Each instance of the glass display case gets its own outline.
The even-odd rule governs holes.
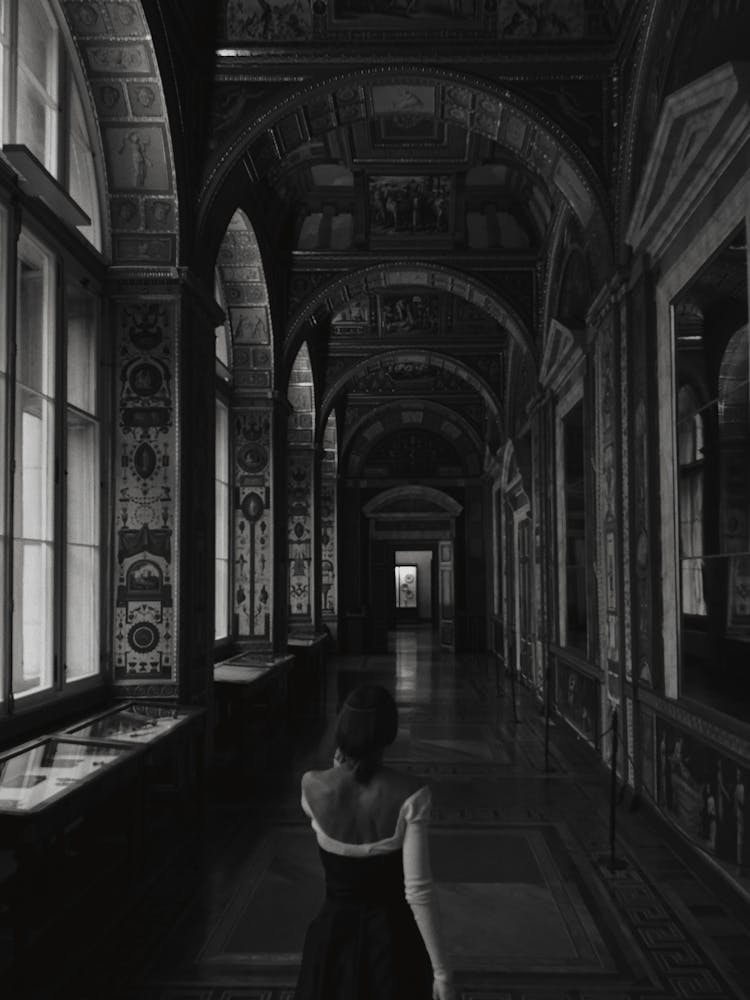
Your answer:
[[[136,743],[154,743],[204,713],[205,709],[185,707],[172,704],[140,701],[130,701],[116,705],[97,715],[86,719],[65,730],[66,734],[75,736],[81,739],[92,739]]]
[[[9,751],[0,756],[0,815],[11,813],[32,813],[51,805],[56,800],[84,786],[98,775],[129,759],[136,751],[124,746],[71,739],[60,736],[48,736]]]

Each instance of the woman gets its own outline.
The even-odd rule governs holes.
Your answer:
[[[382,764],[383,750],[395,740],[398,726],[397,708],[390,694],[382,687],[362,684],[348,695],[338,717],[336,731],[337,748],[332,769],[306,772],[302,780],[302,807],[315,830],[326,878],[326,900],[307,932],[295,999],[303,1000],[455,1000],[440,928],[439,915],[429,862],[427,832],[431,801],[429,788]]]

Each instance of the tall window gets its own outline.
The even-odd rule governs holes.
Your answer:
[[[12,166],[37,160],[20,192],[5,165],[0,173],[0,269],[16,279],[0,285],[0,725],[2,717],[100,681],[103,622],[102,587],[102,504],[103,461],[100,297],[95,274],[101,260],[80,241],[70,241],[68,216],[39,212],[37,194],[54,195],[69,207],[66,190],[90,216],[89,241],[99,241],[98,188],[85,104],[76,76],[78,65],[66,46],[57,7],[47,0],[0,0],[0,138]]]
[[[561,644],[587,653],[588,630],[586,554],[586,498],[583,401],[579,400],[563,414],[559,427],[559,470],[561,474],[561,545],[563,560],[560,583]]]
[[[65,575],[65,677],[69,681],[96,673],[99,668],[101,529],[100,494],[100,427],[98,382],[99,352],[99,312],[97,299],[75,282],[69,282],[66,291],[66,392],[67,402],[66,411],[64,499],[66,523]]]
[[[744,225],[721,251],[698,273],[672,304],[677,388],[675,439],[679,473],[678,506],[681,622],[681,694],[746,720],[750,706],[750,492],[750,356],[746,237]]]
[[[42,246],[23,233],[18,245],[15,399],[15,470],[13,492],[13,689],[16,697],[53,686],[53,576],[55,424],[56,414],[55,383],[55,347],[53,301],[54,259]]]
[[[101,248],[100,217],[94,152],[84,92],[76,72],[78,63],[68,55],[54,6],[47,0],[0,0],[0,132],[3,145],[22,145],[55,179],[91,220],[90,225],[82,224],[81,231],[94,246]]]
[[[8,563],[8,517],[6,507],[6,493],[4,477],[0,487],[0,663],[7,662],[9,655],[7,644],[9,636],[7,625],[7,615],[2,611],[8,607],[6,588],[6,578]],[[0,293],[0,420],[5,423],[8,413],[8,338],[6,320],[6,296]],[[0,273],[7,274],[7,212],[0,204]],[[8,469],[6,439],[6,434],[4,430],[0,432],[0,470]],[[2,676],[2,668],[0,665],[0,706],[6,701],[7,678]]]
[[[229,505],[230,493],[229,470],[229,410],[225,402],[217,397],[216,404],[216,474],[215,483],[216,501],[215,524],[215,639],[219,640],[229,636],[229,560],[230,556],[229,535]]]

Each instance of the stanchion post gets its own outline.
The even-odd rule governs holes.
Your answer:
[[[545,757],[545,772],[549,774],[549,741],[550,719],[550,663],[548,655],[545,670],[545,749],[544,753]]]
[[[610,809],[610,868],[614,872],[616,868],[615,850],[616,830],[617,775],[617,762],[619,737],[618,730],[618,711],[615,705],[612,714],[612,737],[611,770]]]

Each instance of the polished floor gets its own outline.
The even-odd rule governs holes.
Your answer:
[[[121,909],[102,884],[99,938],[95,949],[85,947],[44,996],[93,1000],[292,1000],[304,929],[320,902],[322,885],[315,844],[298,802],[299,777],[310,766],[326,766],[332,755],[332,723],[339,700],[361,679],[381,683],[393,691],[400,708],[401,728],[389,760],[430,783],[435,801],[430,849],[460,1000],[666,1000],[673,997],[750,998],[750,906],[729,892],[719,873],[699,863],[676,835],[665,832],[644,808],[616,807],[617,839],[611,852],[608,778],[591,751],[563,725],[552,726],[546,754],[544,719],[526,690],[513,693],[504,679],[497,691],[493,662],[483,655],[453,656],[438,649],[428,628],[394,632],[389,655],[332,658],[328,665],[326,718],[296,734],[294,753],[256,761],[249,776],[220,758],[212,773],[204,823],[154,834],[153,865],[138,892],[124,893]]]

